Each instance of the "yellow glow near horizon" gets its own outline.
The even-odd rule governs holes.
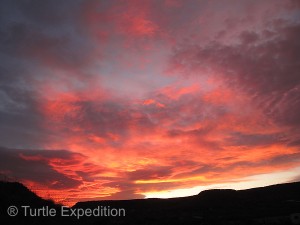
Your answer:
[[[199,194],[202,191],[212,189],[231,189],[240,190],[252,188],[257,187],[261,187],[281,183],[288,182],[298,175],[300,171],[300,166],[290,171],[258,175],[254,176],[247,177],[241,180],[236,180],[232,182],[226,183],[215,184],[204,186],[199,186],[191,188],[183,189],[179,189],[167,191],[163,191],[151,192],[142,193],[148,198],[166,198],[183,197],[195,195]]]
[[[195,176],[197,177],[193,177],[178,179],[167,179],[163,180],[159,179],[145,180],[138,180],[134,182],[137,184],[151,184],[160,183],[177,182],[181,182],[197,180],[200,181],[207,181],[206,177],[204,176]]]

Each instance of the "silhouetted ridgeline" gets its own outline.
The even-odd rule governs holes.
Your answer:
[[[300,217],[298,218],[300,211],[300,182],[294,183],[276,185],[239,191],[231,190],[212,190],[204,191],[195,196],[181,198],[165,199],[142,199],[138,200],[104,201],[79,202],[71,209],[93,209],[99,206],[114,208],[123,208],[127,211],[125,217],[82,217],[78,219],[75,217],[61,217],[59,212],[57,216],[51,217],[25,217],[21,215],[10,217],[6,214],[8,206],[13,205],[19,207],[23,205],[29,205],[33,208],[48,206],[59,211],[61,209],[59,205],[54,205],[53,202],[41,199],[21,184],[17,183],[0,182],[1,221],[8,221],[4,224],[73,224],[134,224],[138,225],[149,224],[182,224],[186,225],[193,224],[277,224],[300,224]]]

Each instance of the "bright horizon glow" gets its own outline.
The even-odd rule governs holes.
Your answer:
[[[262,187],[278,184],[284,183],[288,183],[292,179],[300,173],[300,166],[290,171],[273,173],[267,174],[263,174],[254,176],[246,177],[241,180],[237,180],[233,182],[224,183],[208,185],[195,187],[191,188],[174,190],[169,191],[155,192],[142,193],[148,198],[160,198],[164,199],[167,198],[186,197],[196,195],[203,191],[213,189],[225,189],[244,190],[253,188]]]

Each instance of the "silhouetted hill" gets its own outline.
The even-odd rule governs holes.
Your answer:
[[[300,183],[294,183],[282,184],[259,188],[238,191],[232,190],[210,190],[204,191],[195,196],[182,198],[164,199],[150,199],[136,200],[89,202],[79,202],[73,207],[78,208],[93,208],[102,205],[124,208],[126,209],[126,218],[119,222],[126,220],[127,224],[164,224],[168,223],[177,224],[263,224],[270,224],[264,220],[274,220],[281,224],[292,224],[290,216],[296,213],[300,213]]]
[[[0,196],[1,206],[6,205],[4,204],[11,205],[11,204],[18,205],[22,205],[30,203],[30,204],[37,205],[53,205],[55,204],[51,201],[42,199],[35,194],[26,187],[20,183],[16,182],[0,182],[0,190],[1,194]]]
[[[180,198],[164,199],[149,199],[129,200],[80,202],[73,206],[71,210],[94,210],[98,208],[115,209],[125,209],[126,215],[118,217],[110,216],[89,216],[77,218],[75,217],[61,217],[60,205],[55,205],[53,202],[41,199],[21,184],[17,183],[0,182],[1,221],[7,221],[7,224],[85,224],[137,224],[141,225],[146,224],[182,224],[186,225],[193,224],[294,224],[300,224],[300,205],[300,182],[276,185],[265,187],[238,191],[232,190],[210,190],[204,191],[194,196]],[[18,215],[14,217],[7,216],[7,209],[11,204],[19,208],[23,205],[29,205],[33,208],[40,208],[46,206],[57,209],[57,216],[53,217],[46,216],[30,217],[22,215]]]
[[[51,224],[52,220],[49,220],[49,218],[40,218],[26,217],[19,215],[12,217],[8,216],[7,211],[8,207],[13,206],[17,207],[19,209],[23,206],[29,206],[35,208],[39,208],[44,206],[55,207],[59,207],[49,200],[45,200],[39,197],[23,185],[19,183],[15,182],[0,182],[0,203],[1,201],[0,210],[0,215],[1,221],[10,221],[6,224],[37,224],[42,222],[44,224]]]

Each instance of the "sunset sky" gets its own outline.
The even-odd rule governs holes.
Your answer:
[[[56,1],[44,0],[1,0],[0,8],[0,174],[23,183],[41,196],[69,205],[78,201],[112,199],[123,199],[184,196],[196,194],[208,188],[227,188],[242,189],[284,182],[300,181],[300,1],[268,0],[134,0],[125,1],[83,0]]]

